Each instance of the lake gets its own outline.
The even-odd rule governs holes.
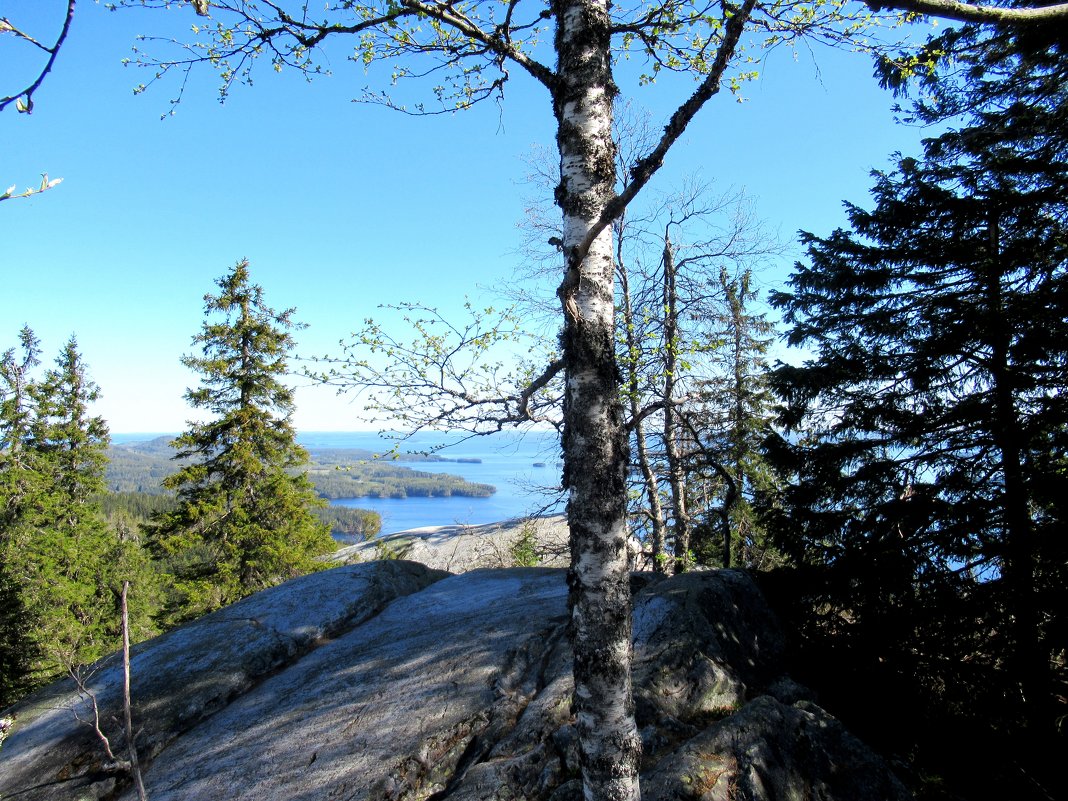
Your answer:
[[[558,496],[550,490],[559,486],[562,464],[556,432],[535,432],[519,435],[513,432],[501,433],[459,441],[459,436],[434,433],[421,433],[401,445],[401,451],[419,452],[443,443],[452,443],[438,454],[445,459],[476,459],[480,462],[398,462],[416,470],[457,475],[469,481],[493,485],[498,489],[494,495],[484,498],[457,497],[359,498],[331,500],[331,504],[374,510],[382,516],[382,534],[419,527],[458,524],[485,524],[538,513],[560,513],[563,507],[562,503],[545,510]],[[363,449],[381,453],[388,451],[392,444],[374,432],[301,432],[296,439],[306,448],[336,448]]]

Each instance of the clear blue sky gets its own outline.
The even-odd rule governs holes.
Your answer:
[[[42,196],[0,203],[0,351],[16,344],[18,329],[26,322],[40,335],[49,359],[73,332],[103,396],[98,409],[116,433],[180,431],[190,414],[180,396],[196,379],[178,362],[202,322],[202,297],[236,260],[246,257],[273,307],[295,306],[309,328],[298,335],[302,354],[327,353],[380,304],[410,299],[455,308],[467,294],[488,303],[495,285],[507,284],[516,264],[525,195],[523,158],[535,144],[553,145],[552,113],[546,92],[514,71],[503,106],[487,103],[467,113],[419,119],[349,101],[382,79],[346,62],[341,51],[330,53],[334,75],[308,84],[298,77],[261,70],[254,88],[236,88],[225,105],[216,102],[215,77],[205,70],[191,81],[176,115],[161,119],[178,87],[171,81],[135,97],[131,87],[148,79],[143,70],[121,66],[137,35],[184,31],[197,21],[190,7],[171,12],[108,12],[100,5],[81,0],[67,45],[37,98],[33,115],[0,114],[0,187],[38,183],[42,171],[65,181]],[[922,132],[893,125],[890,95],[877,88],[867,57],[825,50],[795,54],[783,48],[769,55],[741,104],[727,94],[714,98],[697,118],[652,188],[663,191],[691,172],[724,187],[744,187],[757,200],[757,212],[788,239],[800,228],[824,234],[843,222],[842,199],[866,203],[871,169],[887,167],[892,151],[915,152]],[[335,398],[330,389],[299,389],[296,422],[300,430],[349,430],[361,427],[358,404]],[[59,0],[0,0],[0,13],[50,39],[58,22]],[[624,94],[663,119],[693,83],[622,86]],[[10,37],[0,38],[0,94],[14,89],[6,84],[26,64]],[[784,281],[789,259],[764,280]]]

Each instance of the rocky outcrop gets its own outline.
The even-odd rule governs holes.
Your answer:
[[[139,751],[149,761],[239,697],[243,697],[268,678],[299,662],[313,650],[379,614],[393,600],[424,588],[447,575],[407,561],[339,568],[309,575],[272,588],[136,647],[131,657],[132,695],[134,699]],[[58,800],[106,798],[116,782],[108,772],[98,739],[85,721],[93,719],[92,702],[69,681],[59,681],[3,713],[16,721],[0,752],[0,798],[54,799]],[[88,690],[96,696],[103,728],[116,748],[125,747],[115,719],[121,717],[121,665],[114,656],[97,664],[84,680]]]
[[[454,573],[466,572],[474,569],[522,566],[566,567],[570,560],[567,523],[563,516],[520,519],[481,525],[452,525],[417,528],[379,536],[371,540],[345,547],[327,558],[336,564],[348,564],[384,558],[406,559]]]
[[[572,714],[565,571],[543,568],[479,570],[449,577],[408,562],[386,561],[337,568],[281,586],[142,646],[134,661],[136,719],[145,729],[138,742],[146,763],[145,780],[151,801],[210,799],[312,801],[335,799],[564,800],[581,797],[577,777],[578,753]],[[665,578],[636,574],[634,631],[636,712],[644,743],[643,795],[646,799],[895,800],[909,797],[885,765],[781,674],[783,636],[752,581],[742,572],[720,571]],[[6,799],[134,799],[129,785],[104,776],[100,751],[69,712],[77,698],[61,684],[16,709],[17,725],[0,752],[0,794]],[[105,667],[94,679],[102,706],[114,710],[114,678]]]

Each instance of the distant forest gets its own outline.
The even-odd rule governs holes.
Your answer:
[[[101,496],[100,505],[106,519],[114,524],[124,517],[139,523],[146,522],[159,513],[173,511],[176,505],[173,495],[160,489],[153,493],[141,491],[112,491]],[[381,516],[376,512],[365,509],[337,506],[328,506],[313,510],[316,517],[330,526],[331,534],[335,540],[348,544],[375,537],[381,530]]]
[[[418,471],[386,460],[391,458],[360,449],[332,449],[311,449],[306,474],[320,497],[329,500],[342,498],[470,497],[488,497],[497,490],[491,485],[468,482],[459,476]],[[110,517],[122,511],[135,519],[148,519],[152,514],[172,508],[174,504],[171,493],[162,487],[162,481],[176,469],[169,437],[160,437],[152,440],[111,446],[107,451],[108,461],[105,476],[110,494],[102,500],[104,512]],[[330,525],[332,535],[340,541],[354,541],[377,535],[381,526],[380,516],[370,510],[330,506],[316,511],[317,516]],[[439,457],[415,454],[399,457],[406,462],[451,461]]]

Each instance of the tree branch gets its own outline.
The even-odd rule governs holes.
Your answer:
[[[62,27],[55,44],[50,47],[42,45],[33,38],[12,25],[7,18],[0,19],[0,33],[8,32],[31,43],[50,55],[48,60],[33,82],[28,86],[13,95],[0,98],[0,111],[15,102],[19,112],[32,113],[33,105],[32,95],[41,85],[51,70],[60,50],[68,35],[74,15],[76,0],[67,0],[67,9]]]
[[[603,230],[626,209],[629,204],[661,167],[668,151],[686,129],[691,120],[709,99],[719,92],[721,80],[736,50],[742,33],[756,6],[757,0],[746,0],[727,21],[723,39],[708,73],[692,96],[675,111],[666,127],[660,140],[651,152],[637,162],[631,170],[631,180],[621,193],[607,203],[598,221],[590,228],[584,241],[569,257],[570,263],[576,266],[582,262],[593,243]]]
[[[30,197],[52,189],[63,181],[62,177],[49,180],[47,173],[42,174],[42,175],[42,181],[40,185],[37,189],[30,187],[26,189],[21,193],[16,194],[16,185],[12,185],[2,192],[0,192],[0,202],[7,200]]]
[[[435,19],[484,45],[493,52],[512,61],[524,69],[533,77],[553,92],[556,81],[556,74],[549,68],[526,55],[507,40],[488,33],[455,8],[452,4],[426,3],[421,0],[401,0],[402,6]],[[514,5],[508,7],[507,17],[510,18]]]
[[[565,368],[565,360],[561,358],[552,362],[540,376],[528,384],[520,394],[517,415],[521,420],[535,420],[529,409],[530,400],[536,393],[548,385],[553,378]]]
[[[864,0],[874,12],[889,8],[964,22],[985,23],[993,23],[1003,25],[1034,25],[1052,21],[1068,20],[1068,3],[1045,6],[1036,6],[1020,8],[999,7],[960,2],[956,0],[891,0],[887,3],[876,0]]]
[[[68,673],[75,683],[79,693],[90,701],[93,717],[91,721],[85,719],[80,716],[76,709],[72,708],[72,713],[77,721],[91,728],[100,742],[108,761],[107,768],[113,771],[127,772],[131,769],[128,761],[118,758],[113,752],[109,738],[102,730],[100,724],[100,713],[96,695],[93,691],[89,689],[82,675],[80,668],[73,666],[68,666]]]

